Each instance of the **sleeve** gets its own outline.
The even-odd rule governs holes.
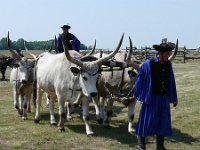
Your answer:
[[[148,59],[141,67],[137,76],[135,84],[134,96],[138,99],[137,100],[141,101],[141,102],[149,104],[151,101],[152,92],[151,87],[151,77],[150,66],[150,62]]]
[[[173,103],[177,101],[178,101],[177,95],[176,84],[174,75],[172,65],[170,62],[170,73],[169,77],[170,75],[169,82],[169,92],[168,90],[169,94],[168,92],[170,98],[170,102]]]
[[[72,34],[71,37],[71,38],[73,41],[72,45],[74,50],[78,51],[79,53],[80,47],[80,42],[77,37]]]

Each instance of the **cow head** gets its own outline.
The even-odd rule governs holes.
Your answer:
[[[75,76],[79,78],[79,84],[82,90],[82,93],[86,96],[90,97],[94,97],[98,94],[97,93],[96,83],[100,75],[99,66],[99,65],[93,62],[94,61],[95,57],[93,60],[91,60],[92,62],[84,62],[84,66],[80,68],[81,67],[71,67],[71,71]]]
[[[32,83],[33,81],[33,76],[34,60],[32,59],[28,59],[24,57],[22,57],[17,53],[11,49],[11,45],[9,36],[9,32],[8,35],[7,41],[9,50],[11,53],[14,60],[12,60],[12,64],[15,69],[17,69],[17,73],[18,79],[22,84]]]
[[[66,45],[64,43],[63,46],[66,57],[70,62],[77,65],[77,67],[71,67],[71,72],[76,76],[79,78],[80,88],[82,89],[82,93],[86,96],[90,97],[94,97],[97,95],[97,91],[96,84],[98,79],[100,75],[99,69],[102,64],[107,61],[111,58],[117,53],[121,46],[123,40],[124,34],[123,34],[117,47],[112,53],[107,56],[103,58],[98,59],[92,56],[87,56],[83,57],[80,59],[76,59],[73,57],[71,57],[71,56]]]
[[[28,59],[24,57],[19,61],[17,62],[18,66],[18,75],[19,79],[22,84],[32,83],[33,81],[33,74],[34,62],[32,60],[28,60]]]

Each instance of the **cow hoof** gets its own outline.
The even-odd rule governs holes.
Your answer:
[[[73,121],[73,117],[72,116],[68,116],[67,119],[67,121]]]
[[[103,124],[103,120],[104,119],[100,118],[98,119],[97,120],[98,124],[102,125]]]
[[[129,134],[134,135],[135,135],[135,131],[129,131]]]
[[[22,116],[22,120],[27,120],[28,118],[26,116]]]
[[[34,119],[34,120],[35,123],[39,123],[41,121],[37,119]]]
[[[54,126],[58,125],[57,124],[57,122],[51,122],[50,124]]]
[[[65,128],[61,128],[60,126],[59,131],[62,132],[60,133],[65,132]]]
[[[22,117],[22,115],[23,111],[21,109],[17,109],[19,116]]]
[[[87,136],[94,136],[95,134],[95,133],[91,131],[87,133]]]

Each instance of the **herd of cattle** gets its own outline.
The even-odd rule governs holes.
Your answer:
[[[89,104],[92,100],[94,104],[98,123],[103,124],[103,126],[108,126],[113,112],[113,105],[114,101],[122,102],[128,109],[128,118],[129,122],[128,127],[128,132],[132,134],[134,130],[133,126],[134,112],[136,101],[133,95],[135,78],[142,62],[139,65],[133,54],[131,38],[129,36],[130,48],[129,53],[123,52],[119,52],[124,36],[123,34],[115,50],[111,54],[94,53],[95,49],[95,45],[91,53],[84,55],[72,50],[68,50],[67,46],[63,43],[64,53],[56,54],[52,54],[49,52],[45,52],[37,56],[32,53],[26,48],[26,44],[24,43],[25,48],[27,52],[32,58],[22,57],[13,50],[11,48],[11,44],[8,33],[8,47],[13,57],[5,57],[0,58],[0,68],[3,75],[2,79],[5,79],[5,71],[7,66],[13,67],[9,78],[13,88],[14,106],[25,121],[27,118],[27,112],[30,112],[31,95],[33,95],[33,103],[36,110],[34,122],[39,123],[41,118],[40,113],[41,102],[43,94],[45,93],[49,107],[50,119],[50,123],[56,125],[57,123],[54,114],[54,104],[57,99],[59,112],[58,130],[65,131],[64,124],[65,119],[71,119],[71,112],[74,106],[78,105],[82,107],[82,118],[85,124],[86,132],[87,135],[93,135],[94,133],[89,123]],[[178,42],[177,40],[175,51],[169,59],[172,61],[176,55],[178,47]]]

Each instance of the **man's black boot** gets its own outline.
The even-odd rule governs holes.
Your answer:
[[[137,148],[140,150],[146,150],[145,137],[139,136],[138,137],[138,143]]]
[[[157,135],[156,138],[156,145],[157,143],[156,147],[157,145],[156,150],[167,150],[164,146],[164,137],[159,135]]]

